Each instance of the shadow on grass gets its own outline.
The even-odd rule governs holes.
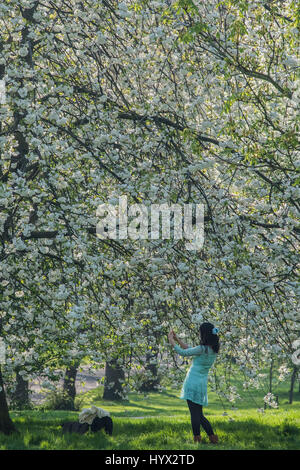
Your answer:
[[[114,436],[108,436],[102,431],[96,434],[88,433],[84,435],[69,434],[63,435],[60,425],[64,421],[78,419],[78,412],[68,411],[35,410],[13,411],[11,415],[20,433],[19,435],[5,436],[0,434],[0,449],[52,449],[87,450],[91,449],[104,450],[158,450],[162,449],[175,450],[195,449],[200,447],[193,443],[189,412],[186,402],[178,398],[178,392],[167,391],[147,394],[130,393],[129,400],[121,400],[117,402],[102,399],[102,389],[95,389],[85,394],[80,408],[88,407],[92,404],[105,408],[110,412],[114,422]],[[249,401],[236,411],[231,410],[227,406],[228,416],[222,415],[223,409],[213,392],[211,393],[209,407],[204,411],[220,441],[218,446],[210,446],[206,434],[202,431],[203,440],[200,448],[207,450],[214,448],[222,450],[275,449],[300,449],[299,412],[299,402],[289,405],[280,406],[278,410],[268,410],[262,415],[257,413],[258,405]],[[278,395],[280,404],[287,395],[283,392]],[[144,419],[132,419],[143,414]]]
[[[159,450],[163,449],[174,450],[195,449],[199,447],[193,443],[191,427],[189,417],[159,418],[146,418],[142,420],[135,420],[128,418],[114,418],[114,431],[113,436],[108,436],[102,431],[95,434],[89,432],[85,435],[71,434],[63,434],[60,425],[62,418],[62,412],[56,418],[54,411],[52,420],[48,415],[47,420],[36,416],[21,416],[14,419],[20,433],[9,436],[0,435],[0,449],[52,449],[87,450],[91,449],[106,450],[121,450],[125,449],[132,450]],[[243,450],[252,449],[298,449],[300,445],[299,435],[300,431],[296,421],[289,417],[282,418],[271,416],[267,417],[247,418],[240,417],[234,421],[229,421],[224,417],[210,419],[215,433],[219,436],[220,443],[214,449],[227,450],[239,449]],[[204,432],[202,432],[201,449],[212,449]]]

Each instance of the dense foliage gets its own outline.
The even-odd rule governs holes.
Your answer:
[[[245,375],[245,386],[258,384],[261,367],[276,359],[284,375],[290,365],[294,342],[299,336],[298,285],[299,215],[299,8],[295,1],[237,0],[179,1],[43,0],[2,0],[0,7],[0,80],[5,82],[6,96],[0,107],[0,129],[1,333],[6,346],[7,362],[2,372],[8,374],[19,369],[25,378],[43,373],[48,377],[53,369],[87,356],[99,364],[117,357],[127,374],[143,363],[145,354],[152,354],[160,374],[171,373],[180,380],[176,361],[170,365],[170,348],[165,337],[171,326],[196,343],[199,321],[210,320],[220,328],[222,345],[219,363],[226,364],[227,376],[233,358]],[[205,240],[202,250],[186,251],[184,239],[99,239],[96,235],[96,209],[100,203],[115,202],[125,194],[129,204],[205,204]],[[229,399],[235,399],[235,390],[224,383],[225,377],[218,375],[218,386]]]

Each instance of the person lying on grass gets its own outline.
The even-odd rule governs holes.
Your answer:
[[[180,398],[186,400],[190,411],[192,429],[194,437],[194,442],[201,442],[200,427],[201,425],[208,436],[211,443],[218,443],[218,436],[214,434],[211,424],[203,414],[203,406],[208,405],[207,390],[207,381],[208,373],[216,358],[219,351],[219,342],[218,329],[211,323],[205,322],[200,325],[199,333],[200,337],[200,345],[194,347],[190,347],[179,339],[173,330],[171,329],[168,335],[169,342],[173,346],[175,351],[182,356],[193,356],[193,363],[188,371],[182,386]],[[180,346],[175,343],[177,341]]]

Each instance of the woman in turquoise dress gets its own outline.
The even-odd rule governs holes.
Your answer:
[[[190,347],[181,341],[176,335],[172,329],[168,336],[170,343],[174,346],[174,350],[182,356],[186,357],[190,356],[193,357],[192,364],[188,371],[182,386],[180,398],[186,400],[190,411],[192,428],[194,437],[194,442],[201,442],[200,429],[202,425],[209,438],[210,442],[214,443],[218,443],[218,436],[214,434],[211,425],[207,419],[203,414],[203,406],[208,405],[207,390],[207,383],[208,373],[216,358],[219,351],[219,341],[218,330],[212,323],[206,322],[200,325],[200,345],[194,347]],[[176,341],[180,344],[178,345],[174,342]]]

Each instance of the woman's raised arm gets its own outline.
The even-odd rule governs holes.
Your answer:
[[[188,349],[189,347],[188,345],[183,342],[183,341],[179,339],[173,330],[172,329],[173,333],[173,336],[175,340],[179,343],[180,347],[184,349]]]
[[[196,356],[202,354],[204,350],[204,347],[201,345],[195,347],[187,348],[182,348],[175,344],[174,349],[179,355],[184,356]]]

